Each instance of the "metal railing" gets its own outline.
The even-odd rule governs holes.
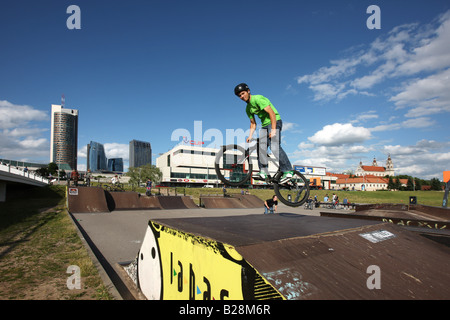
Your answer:
[[[8,164],[5,164],[1,163],[0,166],[0,171],[6,172],[10,173],[37,181],[40,181],[47,184],[49,183],[49,180],[33,172],[24,169],[24,168],[20,169],[17,167],[12,166]]]

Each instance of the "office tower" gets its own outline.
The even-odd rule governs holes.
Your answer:
[[[52,105],[51,122],[51,133],[50,156],[50,162],[56,163],[61,170],[77,170],[77,153],[78,131],[78,110],[64,108],[60,105]]]
[[[118,172],[123,172],[123,158],[111,158],[113,159],[108,159],[108,169],[109,171]]]
[[[151,158],[152,156],[151,145],[149,142],[145,142],[136,140],[132,140],[129,144],[129,167],[139,167],[148,164],[152,164]]]
[[[91,172],[96,172],[105,171],[108,169],[107,166],[107,160],[103,144],[97,143],[99,142],[90,141],[90,142],[87,146],[87,170],[91,170]]]

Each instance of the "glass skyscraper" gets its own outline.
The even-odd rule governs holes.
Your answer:
[[[145,142],[136,140],[132,140],[129,144],[129,167],[139,167],[148,164],[152,164],[152,159],[151,161],[152,155],[151,145],[149,142]]]
[[[118,172],[123,172],[123,158],[110,158],[112,159],[108,159],[108,169],[109,171]]]
[[[77,170],[78,130],[78,110],[64,108],[60,105],[52,105],[51,126],[50,162],[56,163],[61,170]]]
[[[87,146],[87,169],[92,171],[90,172],[99,172],[104,170],[104,171],[108,170],[107,164],[107,160],[103,144],[97,143],[99,142],[90,141],[90,142]]]

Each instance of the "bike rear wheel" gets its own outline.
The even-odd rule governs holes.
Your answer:
[[[293,177],[286,182],[282,184],[274,183],[274,189],[275,193],[280,201],[286,205],[293,207],[298,207],[305,203],[309,196],[310,191],[309,188],[309,182],[300,172],[294,171]]]
[[[240,186],[249,180],[252,174],[252,165],[249,159],[248,150],[244,149],[243,147],[236,144],[222,146],[215,159],[215,170],[218,177],[224,184],[231,186]]]

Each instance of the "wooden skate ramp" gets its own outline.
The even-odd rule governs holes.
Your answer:
[[[159,201],[159,197],[153,196],[147,197],[149,196],[142,196],[139,198],[141,209],[147,210],[148,209],[160,209],[162,208],[160,203]]]
[[[239,195],[237,197],[246,208],[263,208],[264,206],[264,201],[262,200],[258,197],[254,195]]]
[[[402,226],[421,227],[432,229],[450,229],[450,209],[445,208],[421,205],[386,204],[385,204],[371,204],[367,205],[357,205],[355,213],[348,213],[344,210],[336,211],[321,212],[321,216],[351,218],[358,219],[377,220],[397,224]]]
[[[159,196],[158,198],[162,209],[182,209],[193,208],[197,207],[190,197],[182,196]]]
[[[190,209],[194,209],[198,208],[198,207],[190,196],[183,196],[181,198],[186,207],[186,208]]]
[[[106,192],[106,196],[108,204],[110,211],[119,210],[126,210],[141,209],[142,206],[139,200],[139,194],[135,192]]]
[[[450,267],[450,249],[392,224],[364,220],[280,214],[276,215],[255,215],[231,217],[200,218],[156,219],[150,221],[148,230],[135,262],[140,272],[137,283],[149,299],[341,299],[449,299]],[[159,262],[154,265],[155,253],[154,248],[158,248],[157,257]]]
[[[238,198],[230,197],[211,197],[207,196],[205,197],[201,197],[200,199],[200,203],[207,209],[228,208],[245,208],[245,207]]]
[[[221,208],[264,208],[264,202],[256,196],[252,195],[233,195],[235,194],[226,197],[218,196],[217,197],[211,196],[206,196],[200,197],[200,202],[204,207],[208,209]]]
[[[67,198],[68,206],[69,211],[73,213],[87,213],[106,212],[110,212],[106,201],[105,192],[102,188],[98,187],[68,187],[68,194]]]
[[[137,210],[170,209],[187,209],[198,208],[190,197],[182,196],[142,196],[138,193],[134,192],[112,192],[106,191],[99,187],[72,187],[68,189],[68,208],[71,213],[84,213],[111,212],[117,210]]]

